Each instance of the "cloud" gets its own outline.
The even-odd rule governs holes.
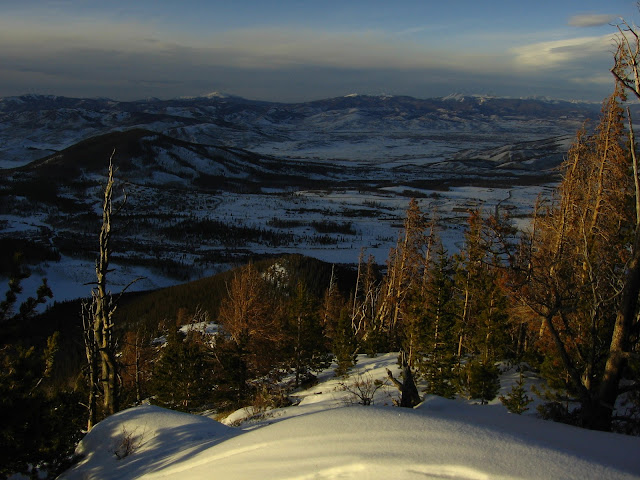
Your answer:
[[[73,25],[15,25],[0,20],[0,61],[12,58],[35,63],[48,63],[53,57],[57,63],[71,65],[112,64],[120,59],[123,63],[136,57],[155,58],[157,64],[170,64],[183,63],[187,67],[196,65],[253,69],[277,69],[310,66],[345,69],[372,69],[453,68],[460,71],[496,68],[500,60],[498,54],[480,59],[475,55],[436,49],[378,31],[331,32],[289,29],[241,29],[210,35],[206,38],[175,37],[155,31],[147,25],[78,22]]]
[[[515,66],[526,69],[551,69],[563,66],[568,68],[577,64],[582,64],[610,58],[610,52],[614,38],[612,35],[585,37],[535,43],[514,48],[510,50],[515,56]]]
[[[611,87],[613,79],[612,74],[600,74],[587,77],[575,77],[571,79],[572,82],[579,85],[590,86],[594,86]]]
[[[554,95],[548,90],[559,74],[587,80],[609,68],[594,64],[594,59],[609,59],[610,37],[587,37],[571,41],[535,43],[509,51],[456,48],[445,42],[439,42],[440,47],[378,31],[334,32],[290,28],[234,30],[197,37],[155,28],[153,24],[114,23],[76,19],[73,23],[21,22],[0,18],[0,96],[20,94],[26,91],[76,96],[109,96],[119,99],[133,99],[155,96],[162,98],[199,94],[213,90],[267,100],[293,101],[352,93],[379,93],[406,94],[421,97],[444,95],[456,91],[505,95]],[[565,90],[556,94],[566,98]],[[584,80],[583,85],[596,83]]]
[[[608,25],[614,22],[618,18],[616,15],[602,14],[580,14],[570,17],[568,24],[576,27],[592,27],[599,26]]]

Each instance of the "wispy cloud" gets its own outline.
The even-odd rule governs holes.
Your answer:
[[[619,17],[615,15],[605,14],[580,14],[570,17],[568,24],[576,27],[591,27],[607,25],[612,23],[616,21]]]
[[[573,83],[580,85],[589,86],[594,86],[611,87],[613,80],[612,74],[602,74],[597,74],[599,75],[574,77],[570,79]]]
[[[471,70],[484,67],[491,68],[487,61],[499,61],[499,57],[479,59],[474,55],[433,48],[379,31],[333,32],[287,29],[239,29],[209,36],[205,38],[174,37],[160,34],[149,27],[135,24],[89,24],[77,23],[73,25],[15,25],[0,20],[0,59],[9,57],[18,58],[36,63],[46,62],[53,57],[58,64],[77,64],[82,60],[90,70],[91,64],[112,63],[143,56],[163,64],[182,63],[186,65],[221,66],[252,69],[273,69],[306,66],[352,69],[401,69],[450,67],[459,70]],[[85,55],[90,50],[95,57]]]
[[[255,98],[287,100],[320,97],[352,92],[373,93],[382,91],[420,96],[436,96],[454,91],[489,92],[517,95],[524,90],[528,94],[548,94],[546,89],[558,75],[578,77],[592,85],[596,83],[594,75],[609,68],[594,64],[594,59],[609,60],[611,37],[586,37],[570,41],[536,42],[506,51],[503,46],[510,43],[503,38],[491,40],[489,49],[461,48],[448,42],[428,43],[418,34],[421,28],[407,29],[407,36],[375,30],[342,32],[288,28],[237,29],[197,36],[155,28],[153,24],[126,23],[76,18],[73,23],[35,22],[17,22],[0,17],[0,95],[36,92],[123,98],[164,97],[199,94],[213,89]],[[521,34],[517,41],[527,41]]]
[[[613,35],[603,35],[605,36],[584,37],[544,42],[540,42],[514,48],[510,51],[514,52],[516,65],[522,68],[535,69],[548,69],[563,65],[568,68],[573,65],[610,57],[610,51],[613,40]]]

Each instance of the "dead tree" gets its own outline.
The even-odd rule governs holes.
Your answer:
[[[110,271],[109,266],[111,250],[112,216],[118,212],[113,211],[114,170],[112,162],[115,150],[109,160],[109,164],[107,182],[104,189],[104,197],[102,207],[102,223],[99,239],[99,253],[95,268],[97,280],[91,294],[91,300],[83,304],[82,313],[84,332],[85,349],[88,365],[89,384],[88,413],[88,431],[95,425],[97,418],[97,397],[102,393],[104,414],[111,415],[119,410],[119,401],[118,363],[116,357],[116,346],[114,336],[113,316],[116,309],[117,303],[107,289],[107,276]]]
[[[400,407],[412,408],[421,402],[422,400],[416,386],[412,371],[406,359],[406,355],[403,351],[401,354],[402,372],[402,382],[395,378],[390,370],[387,368],[387,375],[389,379],[401,393],[401,399],[399,403]]]

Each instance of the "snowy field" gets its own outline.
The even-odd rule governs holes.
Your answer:
[[[317,386],[293,394],[294,406],[261,412],[243,409],[226,418],[224,424],[205,416],[189,415],[147,405],[129,409],[108,418],[96,426],[80,444],[77,451],[85,457],[76,467],[63,475],[61,479],[194,479],[209,478],[232,479],[478,479],[553,479],[606,480],[640,478],[640,438],[585,430],[539,419],[529,412],[521,416],[509,414],[497,399],[485,406],[475,405],[463,400],[450,400],[429,396],[413,410],[391,406],[398,393],[392,386],[385,386],[376,392],[373,406],[359,406],[341,384],[349,385],[356,378],[385,380],[387,367],[397,372],[396,354],[387,354],[374,358],[360,357],[354,373],[348,379],[336,379],[330,370],[321,373]],[[516,375],[510,371],[502,376],[502,394],[506,394]]]
[[[225,193],[214,197],[195,193],[179,204],[154,206],[156,214],[169,215],[176,221],[188,218],[209,219],[236,226],[243,226],[290,234],[294,241],[278,246],[250,242],[236,246],[203,240],[197,243],[177,240],[156,239],[153,235],[129,235],[131,252],[115,252],[109,281],[111,292],[118,292],[136,278],[142,278],[132,286],[131,290],[155,289],[182,283],[185,278],[175,279],[147,266],[119,262],[118,257],[153,259],[157,251],[162,252],[162,258],[184,262],[188,266],[185,272],[191,280],[214,274],[245,262],[249,255],[280,255],[298,253],[336,264],[357,264],[361,251],[374,257],[377,263],[385,264],[391,248],[395,246],[409,200],[400,194],[406,187],[398,185],[381,192],[360,192],[353,190],[325,191],[302,190],[287,196],[261,194],[236,195]],[[481,207],[486,212],[493,212],[497,204],[514,215],[513,222],[525,230],[530,220],[527,215],[540,192],[550,192],[552,185],[506,188],[453,187],[446,191],[422,191],[418,202],[423,212],[429,212],[440,220],[439,234],[447,250],[452,254],[460,248],[468,210]],[[60,262],[44,262],[34,268],[32,276],[23,282],[24,296],[33,295],[42,278],[47,278],[54,295],[53,301],[63,301],[88,296],[91,288],[90,283],[95,281],[95,265],[94,260],[63,255]],[[5,233],[22,234],[28,238],[47,226],[44,216],[23,217],[0,215],[0,221],[6,222]],[[315,231],[312,223],[327,221],[352,225],[354,234],[329,233],[335,243],[325,244],[314,242]],[[130,203],[143,210],[152,208],[136,204],[157,205],[148,188],[138,187],[132,192]],[[238,255],[236,263],[209,263],[202,260],[206,255],[234,251]],[[299,222],[299,226],[277,229],[268,224],[275,218],[285,221]],[[0,287],[6,289],[8,278],[0,279]],[[368,216],[353,212],[375,212]],[[57,232],[66,227],[61,224]]]

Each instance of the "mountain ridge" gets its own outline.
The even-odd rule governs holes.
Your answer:
[[[240,148],[260,154],[307,159],[355,158],[343,148],[334,155],[323,146],[347,141],[346,148],[376,139],[382,146],[393,145],[401,135],[417,145],[424,144],[435,136],[441,137],[455,133],[468,135],[500,133],[506,143],[523,139],[522,135],[535,135],[537,139],[575,132],[584,122],[597,116],[595,105],[492,97],[460,97],[456,100],[442,98],[422,99],[405,96],[374,96],[362,95],[333,98],[300,103],[284,103],[257,101],[227,96],[200,98],[123,102],[107,99],[94,99],[31,95],[0,98],[0,168],[9,168],[25,164],[65,149],[83,140],[111,132],[141,128],[193,143]],[[378,148],[365,156],[386,157]]]

